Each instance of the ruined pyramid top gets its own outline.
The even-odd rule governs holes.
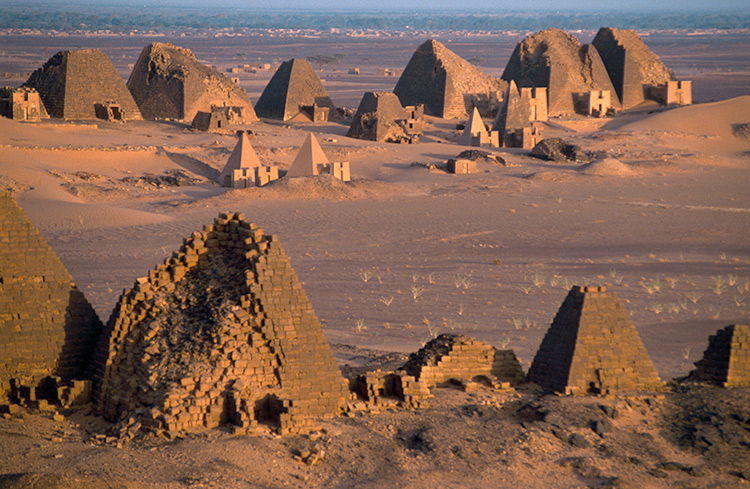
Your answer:
[[[695,363],[696,368],[689,374],[688,379],[722,384],[727,387],[750,387],[750,327],[743,325],[728,325],[709,337],[709,343],[702,359]]]
[[[243,168],[254,168],[262,165],[250,141],[247,131],[238,131],[238,140],[226,164],[219,177],[219,182],[223,182],[228,175],[231,178],[233,171]]]
[[[212,106],[238,106],[244,108],[244,115],[248,122],[258,120],[253,107],[245,91],[223,74],[216,70],[199,62],[191,50],[168,43],[156,42],[150,44],[143,49],[128,80],[127,84],[145,119],[170,119],[192,121],[198,111],[210,112]]]
[[[99,49],[84,49],[72,51],[60,51],[50,58],[43,66],[32,73],[23,86],[34,88],[38,91],[49,115],[55,118],[88,120],[97,118],[96,105],[108,103],[120,104],[124,120],[137,120],[142,118],[139,109],[109,57]]]
[[[405,135],[403,128],[397,123],[408,118],[407,111],[403,108],[398,98],[393,92],[367,92],[363,95],[346,136],[377,141],[399,140],[399,136]]]
[[[588,287],[574,286],[565,299],[544,338],[528,372],[528,380],[548,389],[571,394],[601,393],[658,388],[662,384],[636,329],[630,320],[629,315],[614,294],[606,291],[605,287]]]
[[[281,64],[265,88],[256,104],[256,110],[258,115],[272,119],[289,120],[299,115],[303,107],[309,107],[315,105],[322,107],[329,107],[331,115],[335,114],[335,108],[326,90],[309,62],[304,59],[294,58]]]
[[[416,49],[395,87],[394,91],[404,106],[424,104],[425,113],[444,118],[467,118],[471,104],[466,97],[472,94],[484,96],[504,90],[505,83],[484,73],[436,40],[428,40]]]
[[[313,133],[309,133],[303,144],[292,163],[287,173],[288,177],[310,176],[318,174],[317,166],[330,163],[328,158]]]

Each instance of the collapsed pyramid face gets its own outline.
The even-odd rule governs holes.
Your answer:
[[[429,387],[445,383],[453,379],[466,380],[472,380],[478,377],[495,377],[501,381],[517,384],[523,381],[524,375],[520,365],[512,350],[497,350],[492,346],[486,343],[467,336],[450,334],[442,334],[433,339],[417,352],[412,354],[402,369],[417,380]]]
[[[750,387],[750,327],[743,325],[731,325],[717,331],[714,335],[710,336],[708,347],[705,351],[702,359],[695,363],[696,368],[691,372],[688,379],[716,383],[729,387]]]
[[[25,385],[33,385],[46,376],[55,374],[67,380],[82,374],[102,327],[96,314],[81,292],[76,288],[70,275],[63,264],[9,193],[0,192],[0,398],[8,388],[10,379],[23,379]]]
[[[146,120],[168,119],[192,121],[198,112],[211,112],[212,106],[223,106],[242,107],[246,122],[252,122],[258,120],[253,107],[245,91],[220,72],[199,62],[191,50],[166,43],[155,42],[145,47],[141,53],[126,84]]]
[[[395,94],[390,92],[366,92],[363,96],[349,129],[347,137],[376,141],[397,141],[408,136],[400,122],[408,118],[408,114]]]
[[[404,106],[424,104],[426,114],[444,118],[466,118],[471,108],[470,95],[486,95],[504,91],[506,83],[487,75],[436,40],[429,40],[417,48],[393,90]]]
[[[236,214],[223,214],[210,225],[186,238],[180,250],[123,293],[108,323],[97,353],[95,388],[96,409],[108,419],[115,420],[143,413],[140,421],[146,429],[175,432],[230,423],[249,428],[260,422],[275,426],[283,433],[290,433],[308,424],[312,419],[336,414],[348,396],[346,384],[338,369],[321,327],[286,254],[276,239]]]
[[[601,393],[657,388],[662,384],[636,329],[615,294],[607,292],[604,287],[586,287],[574,286],[564,301],[545,336],[529,370],[527,379],[547,389],[572,394]]]
[[[548,29],[524,38],[516,47],[501,77],[508,81],[514,80],[518,87],[548,87],[548,115],[568,115],[575,113],[574,94],[588,92],[594,90],[609,90],[614,93],[613,87],[603,63],[595,48],[580,43],[576,38],[565,32],[558,29]]]
[[[592,42],[600,55],[624,109],[630,108],[639,104],[645,100],[645,85],[660,85],[674,79],[673,73],[633,30],[610,28],[601,28]]]
[[[282,63],[271,79],[258,100],[256,107],[257,114],[262,117],[287,121],[295,118],[301,114],[304,108],[315,106],[328,108],[331,116],[335,113],[335,108],[326,90],[308,60],[295,58]]]
[[[119,105],[122,110],[124,120],[141,120],[141,114],[134,100],[108,56],[97,48],[72,51],[60,51],[47,61],[42,67],[31,74],[24,86],[34,88],[38,91],[50,117],[66,119],[88,120],[97,119],[97,105],[112,104]]]

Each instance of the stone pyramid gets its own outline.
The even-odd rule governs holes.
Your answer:
[[[134,100],[108,56],[97,48],[72,51],[60,51],[49,59],[42,67],[31,74],[24,86],[37,89],[49,115],[55,118],[85,120],[96,119],[96,105],[106,103],[119,104],[123,112],[124,120],[141,120],[141,114]]]
[[[171,119],[192,122],[197,112],[211,112],[213,106],[227,106],[242,107],[245,121],[249,123],[258,120],[253,107],[245,91],[220,72],[199,62],[191,50],[167,43],[156,42],[144,47],[128,80],[127,85],[145,119]]]
[[[458,140],[458,144],[469,146],[471,146],[473,138],[479,138],[479,141],[488,141],[490,137],[478,109],[474,107],[471,115],[465,126],[464,131],[460,136]]]
[[[219,176],[218,182],[225,182],[227,178],[231,179],[233,171],[243,168],[252,168],[261,166],[261,163],[255,151],[250,142],[247,131],[238,131],[239,136],[238,140],[224,168]]]
[[[428,40],[417,48],[393,90],[404,106],[424,104],[426,114],[444,118],[467,118],[469,110],[473,104],[471,99],[472,95],[485,97],[505,90],[505,83],[482,72],[473,65],[459,56],[436,40]]]
[[[249,429],[261,423],[276,428],[282,433],[292,433],[309,426],[314,419],[338,414],[348,399],[347,385],[338,368],[318,320],[285,252],[275,237],[267,235],[254,224],[246,222],[241,214],[223,213],[210,225],[186,238],[179,250],[124,291],[109,320],[97,352],[95,387],[95,408],[108,420],[135,418],[145,430],[177,432],[229,424]]]
[[[320,107],[327,107],[330,111],[331,118],[335,115],[335,108],[326,90],[308,60],[295,58],[281,64],[265,88],[256,105],[257,114],[262,117],[287,121],[295,118],[301,114],[305,107],[316,105]]]
[[[624,109],[630,108],[639,104],[645,100],[646,85],[660,85],[674,79],[673,73],[633,30],[604,27],[599,30],[592,43],[599,52],[614,87]]]
[[[408,115],[395,94],[391,92],[366,92],[363,96],[347,133],[347,137],[376,141],[398,142],[408,137],[403,124]]]
[[[515,48],[502,76],[504,80],[515,81],[518,87],[548,87],[548,112],[550,116],[571,114],[575,113],[574,94],[588,92],[594,90],[609,90],[615,93],[607,71],[596,49],[588,45],[582,45],[576,38],[561,30],[553,28],[538,32],[522,40]]]
[[[506,91],[499,111],[493,125],[492,129],[498,131],[502,134],[511,133],[518,129],[521,129],[530,125],[529,105],[523,103],[518,89],[515,82],[511,80]]]
[[[695,363],[696,368],[690,373],[688,379],[718,383],[728,387],[750,387],[750,327],[743,325],[731,325],[717,331],[714,335],[710,336],[708,347],[705,351],[702,359]]]
[[[540,385],[544,388],[570,394],[603,393],[632,390],[658,388],[662,384],[636,329],[615,294],[607,292],[604,287],[586,287],[574,286],[564,301],[545,336],[529,370],[527,379]]]
[[[320,174],[319,165],[324,165],[329,164],[328,158],[313,133],[309,133],[306,139],[292,163],[286,175],[289,177],[312,176]]]
[[[9,193],[0,191],[0,401],[8,392],[11,379],[21,379],[22,384],[34,387],[44,376],[57,375],[67,380],[82,375],[102,328],[101,322],[81,291],[77,289],[71,276],[61,261]]]

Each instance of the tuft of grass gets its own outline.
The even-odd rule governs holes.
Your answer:
[[[676,286],[678,282],[678,279],[676,278],[671,277],[668,277],[664,278],[664,280],[671,289],[675,289]]]
[[[729,274],[728,274],[726,278],[726,284],[731,287],[735,287],[738,283],[739,280],[737,275]]]
[[[712,277],[712,289],[713,293],[717,295],[721,295],[725,289],[727,284],[726,280],[723,276],[719,275]]]
[[[362,281],[366,283],[369,281],[372,276],[372,272],[364,269],[359,271],[359,275]]]
[[[410,287],[410,290],[413,300],[416,301],[422,296],[424,291],[424,287],[414,285]]]
[[[533,290],[533,287],[531,286],[521,286],[521,290],[527,295]]]
[[[660,291],[662,287],[661,281],[658,279],[646,279],[644,278],[640,280],[639,285],[646,291],[648,295],[652,295]]]
[[[697,304],[703,296],[699,293],[694,291],[684,294],[686,295],[684,296],[694,304]]]
[[[464,308],[463,304],[459,304],[458,311],[457,309],[457,314],[460,316],[462,316],[464,312]]]
[[[354,323],[354,327],[355,331],[359,333],[363,332],[367,330],[367,326],[365,324],[365,320],[362,318],[357,318]]]
[[[647,309],[655,313],[656,314],[661,314],[664,310],[664,306],[659,303],[655,303],[650,305]]]
[[[492,264],[498,266],[503,264],[503,261],[500,259],[496,258],[492,260]]]
[[[539,288],[543,287],[546,283],[546,279],[544,275],[538,272],[535,272],[531,277],[531,282],[534,286]]]
[[[461,289],[467,290],[471,288],[476,284],[472,279],[470,274],[459,273],[454,276],[454,284],[456,288]]]
[[[381,296],[379,299],[379,301],[387,307],[389,307],[392,303],[394,299],[394,296],[390,296],[386,297],[385,296]]]

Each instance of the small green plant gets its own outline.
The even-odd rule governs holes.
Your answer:
[[[651,304],[648,308],[648,309],[656,314],[660,314],[664,311],[664,307],[663,305],[659,303],[654,303],[656,304]]]
[[[387,307],[389,307],[392,303],[394,299],[394,296],[390,296],[386,297],[385,296],[381,296],[379,299],[379,301]]]

